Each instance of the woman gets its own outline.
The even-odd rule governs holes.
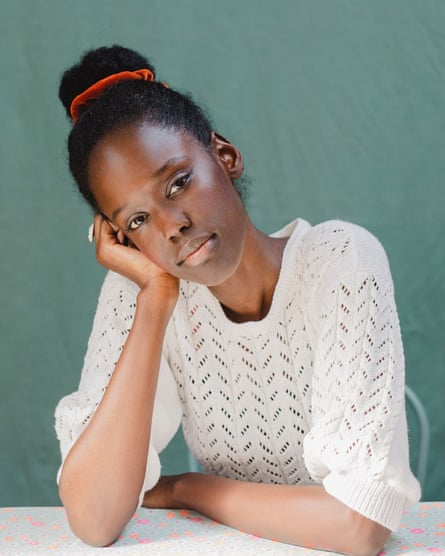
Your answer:
[[[214,131],[204,114],[189,98],[156,81],[153,68],[143,56],[116,45],[89,52],[61,78],[60,97],[73,124],[68,143],[70,168],[80,190],[95,212],[94,231],[98,261],[110,270],[103,285],[78,391],[58,402],[56,424],[64,461],[59,474],[59,491],[73,531],[88,544],[107,545],[117,537],[138,506],[190,508],[239,529],[285,542],[356,555],[377,553],[399,522],[403,509],[419,499],[419,485],[409,470],[404,399],[403,354],[388,262],[381,246],[367,231],[348,223],[331,221],[313,227],[299,218],[271,237],[253,227],[234,184],[243,176],[243,160],[238,148]],[[187,442],[206,472],[160,478],[159,454],[182,421]]]

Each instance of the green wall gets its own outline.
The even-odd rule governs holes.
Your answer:
[[[444,181],[445,177],[445,3],[441,0],[224,0],[102,0],[4,0],[1,6],[0,29],[1,44],[0,133],[1,184],[0,393],[0,505],[42,505],[59,503],[54,480],[59,461],[58,447],[53,430],[53,410],[59,397],[75,389],[103,274],[85,237],[91,214],[78,195],[66,168],[65,140],[69,127],[56,97],[60,72],[89,47],[120,42],[151,55],[160,77],[181,90],[191,91],[212,113],[217,129],[236,143],[244,153],[251,184],[249,211],[259,227],[270,232],[299,214],[314,223],[337,216],[366,226],[382,240],[391,260],[406,351],[408,381],[425,405],[434,429],[424,499],[445,499],[445,341]],[[164,457],[167,471],[180,471],[186,460],[179,437]],[[418,435],[413,424],[411,440],[415,456]]]

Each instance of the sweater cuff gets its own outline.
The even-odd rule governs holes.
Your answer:
[[[148,454],[148,457],[145,476],[143,485],[139,497],[138,506],[142,505],[144,497],[146,491],[150,490],[156,485],[160,478],[161,474],[161,465],[159,457],[157,452],[150,443]]]
[[[323,486],[328,493],[355,511],[393,531],[398,528],[406,502],[406,497],[397,490],[381,481],[335,473],[331,473],[323,479]]]

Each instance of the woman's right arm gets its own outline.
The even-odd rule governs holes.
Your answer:
[[[139,285],[133,324],[105,392],[94,414],[80,436],[72,447],[64,463],[59,482],[59,493],[66,510],[71,527],[76,535],[88,544],[104,546],[114,541],[133,514],[137,506],[145,475],[153,410],[165,331],[177,299],[178,281],[157,268],[136,250],[120,245],[108,224],[96,216],[95,227],[98,260],[107,267],[126,276]]]

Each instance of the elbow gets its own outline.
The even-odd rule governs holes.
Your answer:
[[[84,543],[92,547],[102,548],[111,546],[117,539],[119,537],[119,533],[117,534],[110,533],[109,531],[91,531],[79,532],[78,534],[74,531],[73,531],[76,536]]]
[[[75,519],[71,518],[68,513],[68,520],[71,529],[78,539],[87,545],[101,548],[104,547],[109,546],[115,542],[119,536],[122,529],[114,529],[103,525],[99,527],[92,527],[87,523],[79,522]]]
[[[115,542],[119,536],[126,523],[113,523],[112,519],[108,521],[106,517],[102,519],[96,519],[88,512],[75,512],[65,507],[68,522],[71,529],[75,536],[80,539],[83,543],[95,547],[105,547],[109,546]]]
[[[133,514],[135,507],[128,512],[123,512],[121,507],[118,511],[109,510],[112,505],[100,505],[94,504],[91,500],[83,503],[79,500],[64,496],[63,490],[59,488],[59,494],[65,509],[69,525],[74,535],[87,545],[98,547],[104,547],[109,546],[116,541],[119,536]]]
[[[349,524],[349,529],[350,533],[348,546],[345,552],[348,556],[375,556],[380,553],[390,536],[391,531],[378,523],[350,509]]]

